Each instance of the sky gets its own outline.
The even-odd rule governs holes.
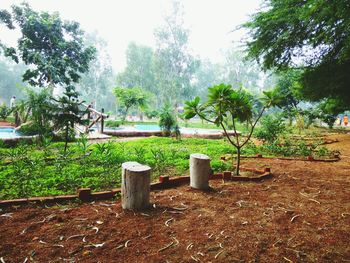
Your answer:
[[[34,10],[53,12],[58,11],[63,19],[78,21],[85,32],[95,32],[108,43],[107,50],[112,60],[112,66],[118,72],[122,71],[126,63],[125,53],[127,46],[131,41],[155,48],[154,30],[162,24],[163,18],[171,4],[171,0],[87,0],[27,0]],[[258,10],[262,0],[181,0],[185,14],[184,20],[185,25],[190,31],[189,47],[194,55],[209,59],[214,62],[218,62],[222,59],[221,52],[235,43],[239,43],[244,35],[242,30],[235,30],[239,25],[248,20],[249,16]],[[0,38],[11,43],[16,39],[16,34],[10,32],[1,25],[0,32]],[[8,9],[13,4],[20,4],[23,0],[0,0],[0,9]]]

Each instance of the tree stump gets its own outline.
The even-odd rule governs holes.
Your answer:
[[[210,160],[209,156],[202,154],[196,153],[190,155],[190,185],[191,187],[196,189],[205,190],[209,188],[209,177],[211,173]]]
[[[150,174],[151,168],[148,166],[140,164],[136,162],[126,162],[122,164],[122,187],[121,191],[122,197],[122,205],[123,209],[138,210],[143,209],[149,206],[150,192]]]

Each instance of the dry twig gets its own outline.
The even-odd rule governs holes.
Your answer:
[[[165,224],[168,228],[170,225],[169,223],[175,219],[173,218],[171,218],[167,220],[166,219]]]
[[[223,250],[220,251],[216,254],[214,258],[216,259],[225,251]]]
[[[290,221],[291,222],[293,222],[296,218],[302,216],[299,214],[294,216],[293,216]]]

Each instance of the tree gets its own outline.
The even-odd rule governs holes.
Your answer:
[[[121,106],[124,107],[124,113],[122,119],[123,123],[125,120],[129,110],[133,107],[137,107],[143,109],[145,109],[149,95],[141,89],[136,87],[132,88],[116,87],[113,91],[116,97]]]
[[[342,111],[350,106],[350,94],[349,90],[350,82],[350,32],[349,28],[350,20],[350,5],[348,0],[327,1],[319,0],[266,0],[264,8],[253,16],[249,22],[244,24],[243,27],[250,29],[250,38],[247,43],[249,56],[258,60],[265,69],[275,69],[279,71],[291,68],[303,68],[304,70],[301,75],[302,92],[305,97],[313,101],[318,101],[324,98],[332,98],[337,100],[343,107]]]
[[[23,3],[19,6],[12,6],[11,13],[5,10],[0,10],[0,22],[4,23],[11,31],[17,27],[21,30],[21,36],[17,43],[17,47],[7,47],[2,43],[1,45],[4,51],[5,56],[10,57],[18,63],[20,59],[27,65],[31,65],[23,75],[23,81],[27,81],[30,85],[35,86],[44,87],[58,85],[70,85],[80,80],[80,74],[88,71],[89,62],[94,58],[95,50],[92,46],[85,48],[83,42],[83,32],[79,27],[78,22],[62,21],[58,13],[50,14],[46,12],[35,12],[27,3]]]
[[[245,59],[245,55],[244,50],[239,49],[235,47],[228,49],[224,54],[225,60],[222,66],[222,81],[225,83],[229,83],[233,86],[238,87],[243,85],[244,82],[244,87],[252,92],[252,93],[257,94],[261,93],[258,87],[258,84],[260,80],[262,72],[258,65],[252,61]]]
[[[215,64],[208,60],[202,60],[195,72],[194,81],[193,85],[195,90],[196,90],[196,95],[200,97],[201,99],[205,99],[207,95],[208,88],[216,84],[214,83],[219,83],[224,82],[222,74],[223,69],[222,71],[223,66],[219,63],[215,63]]]
[[[111,63],[111,59],[107,51],[107,44],[105,40],[98,36],[97,31],[92,34],[86,34],[84,38],[85,46],[94,46],[96,50],[96,56],[89,64],[89,71],[82,74],[79,84],[76,85],[76,90],[80,94],[82,99],[88,102],[94,102],[96,108],[103,108],[107,111],[111,110],[115,110],[115,100],[111,89],[115,82],[115,75]]]
[[[118,85],[129,88],[134,87],[140,87],[141,89],[157,94],[156,85],[154,71],[154,53],[151,47],[136,44],[135,42],[131,42],[128,46],[126,53],[127,64],[125,69],[117,77],[117,81]]]
[[[156,43],[157,47],[155,59],[155,71],[158,90],[163,103],[170,102],[176,105],[180,99],[188,99],[193,95],[194,91],[191,82],[193,80],[195,71],[199,64],[199,62],[190,54],[188,46],[189,31],[184,27],[183,14],[183,9],[179,2],[172,2],[173,6],[172,7],[171,13],[164,18],[165,25],[159,28],[155,31]]]
[[[66,153],[68,142],[72,136],[74,139],[74,131],[75,125],[85,125],[89,121],[82,118],[87,113],[87,109],[83,110],[79,109],[84,102],[82,101],[78,101],[78,95],[80,95],[76,91],[74,86],[67,86],[62,96],[58,99],[52,99],[56,102],[53,108],[52,107],[53,112],[51,118],[53,119],[54,125],[55,130],[62,130],[65,143],[64,152]]]
[[[221,84],[209,88],[207,100],[204,103],[200,104],[200,98],[196,97],[193,101],[185,101],[185,118],[188,119],[198,116],[202,119],[215,124],[223,129],[225,135],[229,142],[236,148],[237,152],[236,175],[239,175],[241,150],[247,143],[250,139],[256,125],[266,109],[272,106],[276,106],[281,99],[277,92],[273,91],[266,91],[262,100],[264,102],[263,106],[257,114],[256,112],[255,121],[253,121],[254,113],[255,115],[253,96],[243,89],[233,89],[231,85]],[[246,122],[250,124],[250,130],[246,138],[240,138],[236,128],[237,122]],[[227,131],[228,129],[228,124],[231,124],[234,130],[234,138],[231,138]]]
[[[17,64],[1,56],[0,63],[0,102],[3,98],[3,102],[8,104],[12,96],[16,96],[17,100],[23,98],[25,95],[24,88],[25,90],[25,85],[22,81],[22,76],[23,72],[28,68],[22,64]]]

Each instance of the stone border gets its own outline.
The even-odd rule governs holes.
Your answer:
[[[45,204],[66,202],[71,201],[81,201],[85,202],[89,201],[111,199],[121,194],[121,188],[113,189],[109,191],[95,192],[91,192],[91,188],[82,188],[77,190],[77,194],[73,195],[50,196],[44,197],[36,197],[17,199],[8,200],[4,200],[0,201],[0,207],[7,207],[15,205],[27,205],[33,203]],[[254,177],[250,177],[232,176],[232,171],[227,171],[220,173],[212,174],[209,178],[209,180],[216,180],[218,179],[236,181],[251,181],[255,182],[271,178],[272,176],[270,168],[265,168],[264,170],[260,170],[251,168],[243,168],[242,166],[241,170],[246,171],[250,171],[259,174],[258,176]],[[190,177],[188,176],[171,177],[167,176],[160,176],[159,182],[151,183],[150,187],[151,191],[167,189],[176,187],[190,182]]]
[[[300,157],[301,158],[285,157],[265,157],[261,154],[258,154],[254,156],[241,156],[242,159],[275,159],[279,160],[296,161],[303,161],[322,162],[336,162],[341,160],[341,158],[340,157],[334,158],[325,159],[317,158],[317,159],[312,156],[309,156],[304,158]],[[221,156],[220,160],[226,161],[226,156]]]

